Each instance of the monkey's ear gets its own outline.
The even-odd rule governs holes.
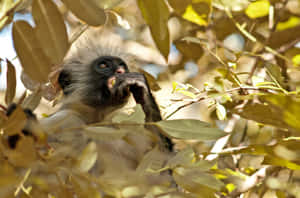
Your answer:
[[[62,89],[64,94],[67,95],[71,92],[68,88],[71,84],[72,82],[72,77],[69,71],[65,70],[62,70],[59,75],[58,78],[58,83]]]

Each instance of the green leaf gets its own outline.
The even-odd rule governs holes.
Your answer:
[[[211,127],[209,123],[203,122],[198,120],[188,119],[183,119],[181,120],[169,120],[161,121],[154,124],[158,126],[165,132],[165,133],[171,137],[181,139],[191,139],[203,141],[208,140],[216,140],[226,135],[226,133],[216,128]]]
[[[5,102],[8,106],[12,102],[15,96],[16,90],[16,73],[14,65],[8,60],[7,61],[7,86],[5,94]]]
[[[86,135],[90,138],[95,139],[93,140],[109,141],[123,138],[128,132],[127,130],[111,128],[109,127],[105,127],[98,126],[94,127],[85,127],[84,130]]]
[[[297,164],[289,161],[288,160],[277,157],[272,157],[274,156],[267,155],[264,159],[263,164],[273,165],[278,166],[285,167],[292,170],[300,170],[300,165]]]
[[[48,81],[48,75],[51,71],[51,67],[52,65],[50,60],[45,54],[36,37],[34,29],[25,21],[20,20],[13,23],[13,36],[14,46],[23,68],[25,73],[33,80],[38,81],[36,82],[44,83]]]
[[[113,123],[134,123],[143,124],[145,121],[145,114],[143,110],[141,105],[139,104],[137,104],[134,108],[134,112],[129,115],[124,113],[120,113],[113,117],[112,120]]]
[[[63,59],[69,47],[68,37],[65,24],[64,25],[64,20],[58,9],[53,1],[45,0],[34,0],[32,7],[32,14],[36,25],[35,30],[36,35],[47,57],[51,59],[51,63],[55,64],[59,64]]]
[[[245,11],[246,15],[252,19],[263,17],[268,15],[269,14],[270,2],[267,0],[259,0],[254,2],[253,2],[249,5]]]
[[[142,15],[148,25],[149,25],[152,36],[156,45],[167,61],[170,48],[170,42],[168,26],[167,25],[170,13],[167,5],[165,1],[166,0],[138,0],[138,5],[142,13]]]
[[[104,11],[96,0],[82,1],[84,0],[62,0],[63,3],[71,10],[73,14],[90,25],[94,26],[98,26],[103,25],[106,21],[106,15]]]

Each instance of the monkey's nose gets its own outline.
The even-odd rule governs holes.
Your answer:
[[[121,74],[125,73],[125,69],[123,67],[119,67],[116,71],[116,73]]]

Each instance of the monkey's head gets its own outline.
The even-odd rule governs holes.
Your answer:
[[[111,90],[116,80],[116,76],[122,75],[124,73],[128,73],[129,71],[128,67],[124,60],[119,57],[107,55],[101,56],[89,62],[79,59],[72,59],[66,62],[63,69],[59,75],[58,82],[62,89],[65,97],[71,98],[72,101],[77,100],[91,106],[96,107],[100,107],[104,105],[119,104],[125,103],[122,100],[114,98],[111,93]]]

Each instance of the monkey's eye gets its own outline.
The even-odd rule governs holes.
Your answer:
[[[98,66],[99,68],[103,69],[107,67],[108,66],[104,63],[99,63]]]

